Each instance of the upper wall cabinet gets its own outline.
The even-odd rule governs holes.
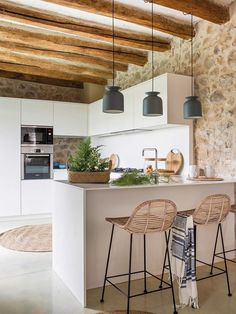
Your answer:
[[[124,113],[114,114],[103,113],[102,104],[102,99],[95,102],[89,105],[89,135],[95,135],[111,133],[118,132],[121,130],[128,130],[132,128],[134,123],[133,104],[133,91],[130,88],[121,92],[124,94]]]
[[[54,121],[53,114],[53,102],[51,101],[40,100],[30,99],[22,99],[21,104],[22,102],[21,111],[21,124],[26,125],[32,125],[53,126]]]
[[[54,102],[54,135],[63,136],[87,136],[88,133],[87,129],[88,121],[88,105],[86,104],[73,103],[63,102]]]
[[[152,82],[149,80],[122,91],[124,95],[124,113],[118,114],[106,114],[102,112],[102,99],[89,105],[89,135],[111,134],[117,132],[124,132],[129,130],[144,129],[151,129],[167,127],[168,126],[181,124],[188,125],[192,123],[183,119],[183,104],[185,100],[185,97],[191,95],[191,78],[192,77],[174,74],[164,74],[154,79],[154,90],[160,92],[160,96],[163,101],[163,115],[156,117],[143,117],[143,100],[146,96],[145,93],[151,91],[152,87]]]
[[[185,97],[191,95],[191,77],[187,76],[180,75],[174,74],[164,74],[160,76],[154,78],[154,91],[160,92],[159,96],[162,98],[163,104],[163,115],[155,117],[147,117],[143,116],[143,100],[146,96],[145,93],[151,91],[152,87],[152,83],[151,80],[142,83],[132,87],[134,96],[134,128],[154,128],[163,127],[169,125],[185,124],[185,125],[190,123],[189,121],[183,119],[183,106],[185,99]]]

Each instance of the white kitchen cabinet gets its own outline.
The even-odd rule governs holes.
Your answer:
[[[133,91],[130,89],[126,89],[128,90],[123,91],[124,97],[124,112],[117,114],[103,113],[102,108],[102,99],[95,102],[89,105],[89,135],[91,136],[123,131],[133,128],[134,117],[133,112]]]
[[[20,215],[20,100],[15,98],[10,98],[0,97],[0,163],[1,167],[0,180],[0,216],[7,216]]]
[[[185,99],[185,97],[191,95],[191,77],[175,74],[171,74],[167,73],[154,78],[154,91],[160,92],[159,96],[162,98],[163,104],[163,115],[154,117],[147,117],[143,116],[143,99],[146,97],[145,92],[149,92],[152,88],[152,84],[151,80],[142,83],[135,86],[131,88],[134,94],[134,128],[156,128],[180,124],[189,124],[189,121],[183,119],[183,106]]]
[[[124,132],[129,130],[142,129],[153,129],[162,128],[179,125],[190,125],[191,121],[183,119],[183,104],[185,100],[185,97],[191,95],[191,77],[175,74],[167,73],[154,78],[154,91],[160,92],[159,96],[162,98],[163,104],[163,115],[156,117],[147,117],[143,116],[143,100],[146,96],[145,93],[152,90],[152,82],[151,80],[141,83],[122,91],[124,95],[124,113],[118,114],[106,114],[102,112],[102,99],[95,102],[89,105],[89,136],[105,134],[109,135],[115,132]]]
[[[61,102],[54,102],[54,135],[63,136],[87,136],[88,132],[87,127],[88,129],[88,104],[75,103]]]
[[[89,124],[88,122],[89,128],[89,134],[90,136],[102,134],[110,132],[110,123],[111,115],[106,113],[103,113],[102,108],[102,99],[99,100],[90,104],[89,105]]]
[[[21,104],[21,123],[22,125],[26,125],[53,126],[54,122],[53,111],[53,102],[51,101],[42,100],[28,99],[22,99]]]
[[[41,214],[52,213],[53,195],[52,197],[53,180],[48,179],[50,180],[22,180],[21,183],[21,192],[22,198],[21,202],[22,210],[22,215]]]

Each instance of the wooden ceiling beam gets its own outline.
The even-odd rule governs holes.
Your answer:
[[[77,9],[96,14],[105,16],[110,17],[112,16],[112,0],[45,0],[48,2],[60,5]],[[149,11],[140,9],[136,7],[115,1],[115,11],[114,15],[116,19],[122,20],[128,22],[151,28],[152,26],[152,15]],[[191,38],[191,26],[183,22],[183,21],[172,18],[163,14],[154,13],[154,29],[185,39]]]
[[[51,70],[36,66],[31,66],[18,63],[10,62],[0,62],[0,70],[5,71],[24,74],[35,75],[37,76],[51,78],[63,80],[67,80],[77,82],[77,81],[91,83],[99,85],[105,85],[107,84],[107,80],[103,78],[97,77],[92,77],[88,75],[84,75],[78,74],[79,75],[69,73],[67,72],[61,71],[61,69],[59,66],[57,69]]]
[[[38,56],[46,58],[46,59],[51,58],[58,59],[62,61],[66,64],[66,63],[70,62],[76,65],[85,65],[89,67],[89,68],[107,70],[113,70],[113,62],[109,61],[99,58],[71,53],[67,52],[60,52],[56,51],[44,50],[36,48],[32,48],[20,44],[2,41],[0,37],[0,49],[3,48],[9,49],[17,53],[20,53],[36,57]],[[128,65],[120,63],[115,63],[115,71],[122,71],[124,72],[128,70]]]
[[[10,79],[18,80],[36,83],[54,86],[65,87],[70,88],[83,89],[84,85],[82,82],[78,81],[63,80],[54,78],[50,78],[45,76],[32,75],[15,72],[0,70],[0,77]]]
[[[189,1],[183,0],[153,0],[154,3],[163,6],[180,11],[192,14],[193,15],[217,24],[222,24],[230,20],[229,8],[228,7],[217,4],[212,1],[206,0],[193,0]],[[152,2],[152,0],[147,1]]]
[[[11,3],[4,0],[0,0],[0,6],[1,18],[6,18],[9,20],[18,22],[26,25],[39,27],[54,31],[63,32],[72,35],[80,36],[112,43],[112,37],[113,35],[111,26],[88,21],[78,18],[65,16],[56,12],[46,11],[46,10],[30,7],[15,3]],[[129,47],[146,50],[152,50],[152,38],[150,34],[134,31],[127,29],[115,27],[115,44],[117,45]],[[153,49],[156,51],[165,51],[171,49],[169,39],[158,36],[154,36]]]
[[[1,40],[8,42],[15,42],[19,43],[26,44],[30,47],[36,47],[38,48],[43,47],[43,50],[54,50],[63,52],[67,52],[85,55],[87,56],[98,57],[107,60],[112,60],[113,58],[112,45],[105,43],[94,41],[88,41],[70,37],[66,37],[66,36],[58,33],[54,35],[49,33],[45,33],[40,30],[40,32],[33,28],[29,29],[31,30],[22,29],[21,26],[11,23],[6,26],[7,23],[0,21],[0,30]],[[122,63],[129,64],[134,64],[142,66],[147,62],[147,53],[139,51],[135,49],[130,49],[122,47],[115,47],[115,60]]]
[[[19,54],[14,51],[0,47],[0,60],[3,62],[7,62],[26,65],[33,66],[48,70],[55,70],[59,68],[63,72],[77,75],[78,74],[91,77],[95,77],[95,78],[99,77],[107,79],[112,79],[113,75],[112,71],[108,70],[107,71],[99,69],[93,69],[89,68],[85,65],[86,66],[77,66],[69,64],[65,64],[61,62],[57,62],[56,59],[49,59],[33,57],[30,55]]]

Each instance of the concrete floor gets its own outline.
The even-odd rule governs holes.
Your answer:
[[[101,289],[93,289],[88,292],[88,309],[82,309],[80,305],[52,270],[51,265],[52,253],[31,253],[11,251],[0,246],[0,314],[78,314],[97,313],[103,311],[124,310],[126,306],[126,301],[125,297],[112,287],[108,287],[106,291],[105,301],[102,305],[99,301],[101,293]],[[179,313],[187,314],[191,313],[208,314],[232,314],[236,313],[236,264],[229,263],[230,278],[233,295],[231,298],[227,296],[225,277],[221,276],[198,282],[199,301],[200,309],[196,310],[189,308],[179,309]],[[165,291],[131,299],[131,309],[155,313],[168,314],[172,313],[172,302],[170,289]],[[10,222],[0,222],[0,232],[12,228],[23,225],[35,223],[49,223],[48,218],[35,221],[31,220]],[[133,292],[142,290],[142,282],[138,280],[133,282]],[[149,279],[148,284],[150,289],[155,286],[156,281]],[[122,284],[121,287],[125,288],[127,284]]]

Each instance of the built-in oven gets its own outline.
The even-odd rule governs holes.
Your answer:
[[[53,177],[53,146],[48,145],[48,146],[33,147],[31,146],[22,146],[21,149],[21,178],[22,180],[33,179],[52,179]]]
[[[42,126],[22,126],[21,129],[21,145],[27,145],[25,146],[33,145],[31,146],[40,145],[52,145],[53,143],[53,129],[52,127]]]

